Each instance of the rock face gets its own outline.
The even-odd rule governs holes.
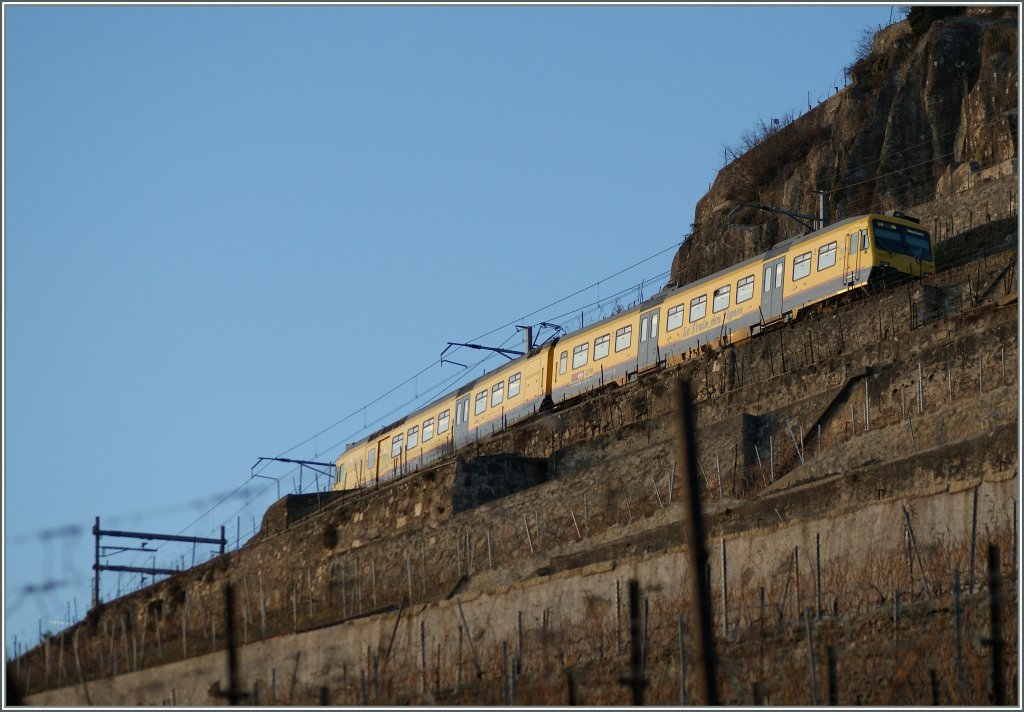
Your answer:
[[[697,203],[692,233],[673,260],[669,287],[682,285],[765,250],[778,241],[807,230],[792,218],[737,204],[745,201],[811,215],[818,214],[818,191],[828,191],[831,220],[874,211],[904,209],[933,200],[966,173],[981,171],[1015,161],[1017,154],[1018,38],[1016,8],[971,8],[965,14],[935,22],[918,38],[906,19],[875,34],[871,51],[849,68],[851,84],[811,111],[780,127],[763,125],[747,137],[748,150],[720,171],[709,192]]]

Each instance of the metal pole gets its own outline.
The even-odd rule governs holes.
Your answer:
[[[976,545],[977,523],[978,493],[979,485],[974,488],[973,497],[973,506],[971,536],[970,562],[968,586],[969,593],[973,595],[974,589],[974,578]]]
[[[759,678],[764,674],[764,647],[765,639],[764,633],[765,597],[765,589],[762,585],[759,589]]]
[[[728,638],[728,600],[727,596],[728,592],[727,579],[727,560],[726,543],[724,537],[721,540],[722,566],[722,621],[723,637]]]
[[[924,397],[923,374],[923,367],[921,362],[919,362],[918,375],[918,410],[919,414],[923,414],[924,410]]]
[[[962,694],[962,643],[961,620],[961,593],[960,570],[956,569],[954,573],[954,602],[955,634],[956,644],[955,667],[958,695],[958,699]]]
[[[828,675],[828,705],[833,706],[838,705],[837,662],[836,652],[834,646],[829,646],[827,649]]]
[[[697,705],[711,706],[719,704],[716,676],[716,663],[711,625],[711,611],[710,600],[704,580],[707,560],[703,515],[700,502],[700,491],[697,479],[696,450],[693,422],[693,402],[689,382],[678,380],[675,389],[677,452],[677,460],[683,471],[685,500],[689,515],[686,519],[686,535],[689,563],[692,600],[696,603],[697,641]]]
[[[616,654],[621,653],[621,602],[620,583],[618,579],[616,579],[616,598],[615,621],[616,645]]]
[[[719,499],[719,505],[721,506],[723,497],[721,472],[719,458],[717,452],[715,456],[716,466],[716,471],[718,483]]]
[[[473,643],[472,635],[465,617],[461,602],[458,598],[456,600],[462,622],[473,659],[475,668],[476,668],[477,679],[481,678],[483,674]]]
[[[516,667],[517,671],[521,670],[523,655],[523,625],[522,610],[517,611],[517,642]]]
[[[864,382],[864,431],[870,429],[870,418],[869,411],[870,407],[869,402],[869,393],[868,382],[866,379]]]
[[[821,575],[820,552],[820,533],[816,533],[816,587],[815,591],[816,607],[816,617],[820,619],[822,610],[821,605]]]
[[[96,515],[93,531],[95,539],[95,552],[94,575],[93,588],[92,607],[97,608],[100,602],[100,542],[100,518]]]
[[[425,698],[427,690],[427,671],[426,660],[425,637],[425,624],[423,620],[421,620],[420,625],[421,669],[421,695]],[[460,634],[460,643],[461,641],[461,632]]]
[[[812,705],[817,706],[818,702],[816,668],[815,664],[813,647],[812,624],[812,612],[810,608],[806,608],[805,617],[810,672],[811,680]]]
[[[642,651],[639,591],[639,582],[635,579],[631,579],[629,583],[631,670],[630,675],[620,678],[621,683],[630,687],[632,691],[632,706],[644,706],[644,690],[646,683],[642,667]]]
[[[238,658],[233,587],[229,581],[224,587],[226,614],[226,642],[228,657],[228,675],[229,687],[225,694],[231,705],[239,705],[246,694],[241,691],[238,670]]]
[[[678,638],[679,646],[679,681],[680,687],[679,702],[680,706],[686,706],[686,696],[685,692],[686,684],[685,656],[684,651],[684,625],[682,615],[677,615]]]
[[[894,631],[893,629],[894,646],[896,646],[898,642],[899,607],[900,599],[900,593],[899,589],[894,589],[893,604],[893,609]]]
[[[502,641],[502,658],[501,669],[504,680],[502,685],[504,706],[511,705],[511,675],[508,652],[508,645],[507,641]]]
[[[1003,600],[1002,587],[999,565],[999,547],[991,543],[988,548],[989,584],[990,614],[991,624],[990,637],[988,641],[992,650],[992,670],[993,702],[994,706],[1002,706],[1006,704],[1004,673],[1005,643],[1003,637],[1002,604]]]
[[[930,588],[919,551],[911,523],[908,510],[904,506],[902,507],[906,526],[912,547],[918,563],[918,567],[920,571],[926,594],[930,599],[931,595]]]

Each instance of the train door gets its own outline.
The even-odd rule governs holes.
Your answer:
[[[468,422],[469,412],[470,395],[468,394],[457,399],[455,409],[455,422],[453,432],[453,438],[456,448],[468,442],[469,438]]]
[[[640,333],[638,345],[638,371],[653,365],[659,360],[659,349],[658,345],[659,333],[659,308],[640,314]]]
[[[764,275],[761,308],[763,321],[768,322],[781,316],[783,309],[783,293],[785,256],[780,258],[764,263]]]
[[[390,453],[390,442],[388,438],[383,438],[377,443],[376,452],[376,464],[373,475],[379,483],[380,477],[384,475],[384,460],[386,455]]]
[[[847,235],[847,241],[844,252],[844,285],[853,285],[859,280],[860,272],[862,249],[858,249],[859,237],[859,233],[855,231]]]

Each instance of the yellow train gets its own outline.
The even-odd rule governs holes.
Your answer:
[[[933,275],[935,269],[930,236],[915,219],[896,213],[848,218],[817,231],[780,242],[769,251],[684,286],[665,291],[636,306],[538,347],[355,443],[350,444],[336,462],[335,489],[354,489],[410,472],[446,456],[478,436],[489,434],[538,412],[543,407],[611,382],[623,383],[636,373],[683,357],[689,351],[710,343],[742,340],[775,323],[795,318],[800,310],[843,293],[878,282]]]

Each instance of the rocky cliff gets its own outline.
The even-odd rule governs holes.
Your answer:
[[[744,202],[765,205],[811,215],[817,214],[817,191],[827,191],[832,220],[866,212],[905,209],[936,199],[960,174],[980,171],[1017,159],[1018,34],[1016,8],[969,8],[964,14],[940,19],[925,27],[908,19],[878,31],[868,51],[848,68],[850,84],[813,110],[780,126],[757,126],[743,138],[745,152],[721,170],[708,193],[697,203],[692,231],[673,261],[670,286],[684,284],[769,248],[778,241],[807,230],[793,218],[739,205]]]

